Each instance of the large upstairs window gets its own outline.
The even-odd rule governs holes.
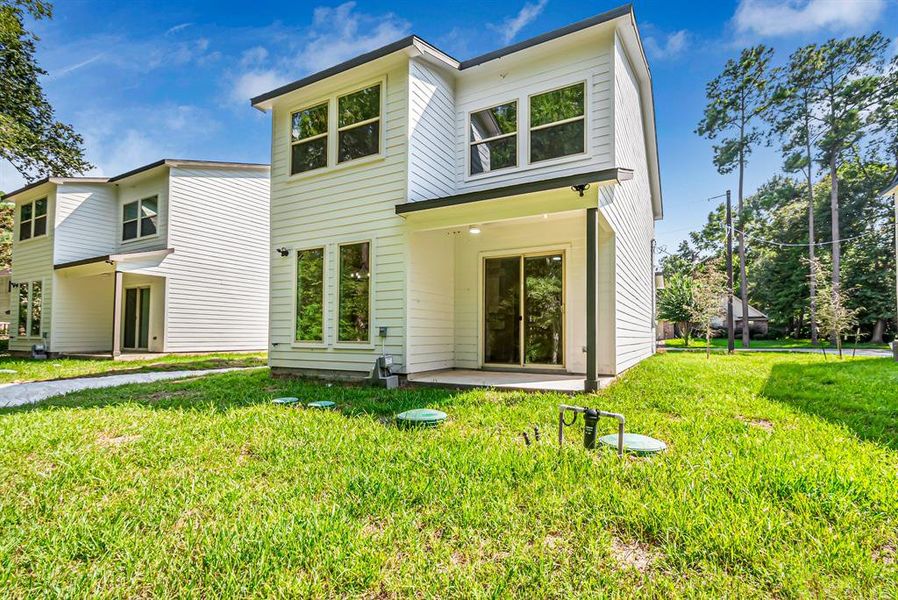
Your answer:
[[[471,113],[470,118],[469,145],[469,174],[474,175],[517,166],[517,102],[513,101],[487,109]]]
[[[158,225],[158,196],[152,196],[128,203],[123,206],[122,219],[122,240],[127,241],[156,235]]]
[[[291,174],[295,174],[321,168],[326,167],[328,159],[328,103],[327,102],[293,113],[291,119]]]
[[[584,153],[586,129],[585,124],[585,84],[580,83],[536,95],[530,97],[530,162],[534,163]]]
[[[19,240],[21,241],[45,235],[47,232],[47,212],[48,202],[47,198],[42,198],[29,203],[25,203],[20,206],[19,233]]]
[[[378,84],[338,98],[338,162],[344,162],[380,153],[381,86]]]

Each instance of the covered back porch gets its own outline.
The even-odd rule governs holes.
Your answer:
[[[111,255],[54,265],[55,291],[53,305],[53,330],[51,348],[52,353],[72,355],[105,355],[115,357],[131,354],[159,353],[164,351],[164,326],[166,278],[154,270],[170,251],[163,250]]]
[[[614,232],[598,211],[601,187],[618,182],[591,174],[540,183],[544,188],[505,188],[462,195],[449,202],[445,199],[402,205],[396,210],[407,219],[409,230],[408,312],[406,374],[411,382],[459,387],[489,387],[570,392],[601,389],[615,373],[614,306]]]

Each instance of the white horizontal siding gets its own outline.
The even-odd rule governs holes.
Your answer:
[[[459,193],[545,179],[617,166],[614,162],[613,143],[614,134],[612,69],[613,51],[610,33],[591,33],[560,42],[554,50],[530,57],[510,57],[462,72],[456,85],[456,158],[455,162],[457,187]],[[586,115],[587,137],[587,153],[581,158],[543,164],[529,164],[528,135],[528,96],[581,81],[586,81],[587,100]],[[518,102],[518,167],[499,171],[487,176],[468,177],[468,113],[513,100]]]
[[[383,117],[385,156],[379,159],[300,177],[289,176],[289,121],[291,111],[315,98],[287,97],[274,107],[272,119],[271,247],[303,248],[322,245],[327,248],[325,291],[326,346],[321,348],[294,347],[291,343],[294,335],[293,300],[295,251],[285,258],[275,254],[271,260],[270,363],[274,368],[325,369],[358,372],[370,372],[381,349],[376,333],[379,326],[387,326],[386,351],[392,353],[400,370],[405,360],[406,282],[407,239],[403,219],[395,215],[395,206],[407,198],[408,178],[406,155],[408,144],[408,60],[403,56],[374,62],[362,74],[348,73],[331,81],[314,93],[337,93],[386,75],[385,109]],[[372,242],[372,310],[370,326],[374,345],[347,347],[336,342],[337,300],[337,244],[365,240]]]
[[[455,169],[456,156],[455,147],[455,113],[454,82],[444,72],[421,59],[409,60],[409,132],[408,197],[410,201],[452,195],[456,192]]]
[[[269,241],[269,189],[267,172],[241,169],[171,168],[168,189],[168,242],[175,250],[158,268],[146,271],[166,277],[164,351],[257,350],[267,348]]]
[[[115,251],[120,233],[120,222],[116,190],[115,186],[101,183],[65,183],[57,187],[56,203],[54,263],[58,264],[110,254]]]
[[[63,272],[57,271],[54,280],[54,287],[56,302],[54,313],[52,351],[57,352],[107,352],[112,350],[114,289],[114,277],[112,273],[82,277],[66,277]]]
[[[612,189],[613,200],[601,209],[615,232],[615,283],[617,373],[625,370],[654,352],[654,278],[651,260],[651,242],[654,236],[654,221],[652,210],[646,153],[645,132],[642,116],[638,83],[620,41],[615,42],[615,126],[617,141],[615,148],[618,164],[634,169],[634,178]]]
[[[54,289],[53,291],[53,245],[55,232],[54,223],[56,207],[56,185],[41,187],[23,195],[16,199],[15,215],[13,229],[12,264],[11,283],[23,283],[37,281],[42,281],[42,330],[44,337],[52,335]],[[22,241],[18,240],[20,209],[21,205],[44,197],[48,198],[48,222],[47,235]],[[19,288],[14,288],[10,297],[10,334],[9,349],[15,351],[29,351],[32,345],[41,340],[30,336],[18,337],[17,333]],[[50,340],[52,350],[52,336]]]
[[[454,331],[455,234],[450,231],[436,231],[411,233],[409,241],[408,307],[408,361],[407,372],[412,373],[454,367],[455,348]]]
[[[126,180],[116,185],[118,199],[118,203],[113,212],[116,223],[116,252],[126,253],[159,249],[169,247],[169,242],[167,237],[169,217],[168,203],[169,187],[168,169],[163,169],[161,173],[145,177],[138,177],[134,181]],[[122,211],[123,205],[152,196],[158,196],[158,208],[157,231],[155,235],[124,241],[121,236]]]

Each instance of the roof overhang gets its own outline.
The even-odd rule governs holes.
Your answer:
[[[16,197],[24,193],[38,189],[43,186],[67,184],[68,183],[99,183],[97,184],[107,183],[110,179],[103,177],[44,177],[6,194],[0,196],[0,200],[5,201],[11,201]]]
[[[490,222],[597,207],[599,203],[599,188],[616,184],[632,179],[632,170],[621,168],[603,170],[552,178],[401,204],[396,205],[395,211],[417,229],[436,229],[466,224]],[[582,193],[574,186],[584,186]]]
[[[175,252],[173,248],[166,248],[157,250],[102,255],[58,264],[54,265],[54,270],[61,271],[63,275],[76,277],[94,275],[119,271],[126,272],[157,266],[168,256]]]

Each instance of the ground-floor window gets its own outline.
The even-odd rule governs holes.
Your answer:
[[[27,336],[34,337],[40,337],[42,328],[42,281],[34,281],[20,283],[18,288],[19,292],[18,313],[18,336],[23,337]]]
[[[370,242],[361,242],[339,246],[339,271],[338,342],[368,342],[370,338],[369,330],[370,320]]]
[[[296,251],[296,295],[295,318],[295,342],[324,342],[324,324],[323,317],[324,293],[324,247],[314,248]]]

